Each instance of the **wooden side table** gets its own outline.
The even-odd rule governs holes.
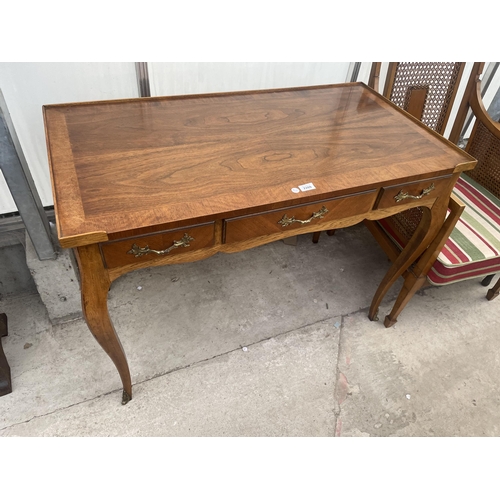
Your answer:
[[[109,315],[106,297],[112,282],[124,273],[143,268],[203,260],[219,252],[232,253],[301,234],[345,228],[366,220],[378,220],[417,206],[425,212],[417,232],[384,277],[375,293],[368,316],[375,321],[380,303],[392,285],[425,250],[441,228],[446,215],[450,193],[460,173],[475,167],[476,160],[362,83],[220,94],[164,97],[51,105],[43,106],[58,236],[62,248],[74,248],[81,276],[82,309],[90,331],[117,367],[123,386],[123,404],[132,398],[132,383],[126,356]],[[402,298],[408,298],[405,287],[401,289]]]

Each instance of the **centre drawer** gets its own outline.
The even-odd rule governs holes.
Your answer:
[[[140,236],[136,236],[126,239],[108,242],[100,244],[102,254],[107,268],[111,268],[118,267],[134,263],[154,260],[167,256],[172,256],[187,252],[209,247],[214,244],[214,222],[202,225],[194,226]]]
[[[367,213],[372,207],[378,191],[374,190],[354,195],[336,198],[310,204],[304,204],[258,214],[227,219],[224,224],[224,243],[228,244],[240,242],[258,237],[282,233],[285,238],[286,233],[301,227],[311,227],[311,232],[315,231],[315,226],[319,223],[338,220],[359,214]]]

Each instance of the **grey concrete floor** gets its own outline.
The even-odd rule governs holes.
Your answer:
[[[382,322],[370,322],[366,314],[373,295],[390,263],[363,225],[337,231],[332,238],[323,233],[317,246],[312,244],[310,235],[299,236],[297,247],[277,242],[234,255],[221,254],[196,263],[140,270],[123,276],[113,284],[109,296],[110,313],[127,355],[133,380],[133,401],[122,407],[120,379],[112,363],[97,344],[81,319],[53,326],[36,292],[6,295],[0,299],[0,310],[8,315],[10,336],[1,340],[12,371],[13,393],[0,398],[0,436],[475,436],[500,436],[500,299],[488,303],[485,289],[475,280],[439,288],[427,287],[413,298],[394,327],[385,329]],[[391,309],[399,281],[381,306],[380,318]]]

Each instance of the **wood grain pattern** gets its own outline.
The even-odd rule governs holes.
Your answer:
[[[347,194],[391,184],[452,172],[460,164],[472,162],[471,157],[431,133],[416,120],[407,120],[407,114],[362,84],[346,84],[310,88],[222,94],[218,95],[142,99],[45,106],[44,110],[59,237],[64,246],[76,246],[88,243],[85,234],[103,232],[112,240],[115,233],[146,232],[177,223],[189,224],[241,215],[246,211],[271,205],[276,208],[336,195]],[[315,191],[295,194],[290,189],[309,182],[315,183]]]
[[[409,99],[407,111],[417,119],[421,120],[423,114],[425,102],[429,88],[428,86],[422,87],[415,87],[413,86],[408,88]]]

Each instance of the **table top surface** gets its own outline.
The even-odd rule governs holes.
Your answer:
[[[43,107],[58,233],[63,246],[78,246],[135,230],[160,228],[172,223],[197,223],[224,217],[240,215],[259,208],[277,208],[450,173],[472,168],[475,162],[472,157],[430,130],[362,83],[218,94],[165,97],[50,105]],[[292,189],[311,182],[316,189],[295,193]]]

